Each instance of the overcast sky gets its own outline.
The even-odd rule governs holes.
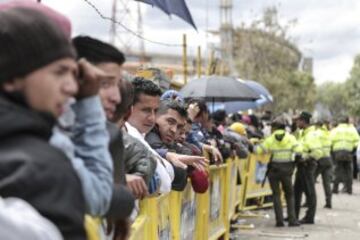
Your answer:
[[[344,81],[348,76],[355,55],[360,52],[360,0],[233,0],[233,21],[235,26],[242,22],[250,22],[254,19],[259,17],[265,7],[274,5],[278,6],[281,23],[295,18],[299,21],[290,33],[305,56],[314,57],[314,73],[317,83],[328,81]],[[187,24],[175,16],[170,18],[159,10],[142,3],[144,36],[149,39],[167,43],[180,44],[183,32],[188,34],[190,49],[190,54],[194,54],[198,45],[205,47],[207,41],[212,41],[211,37],[206,37],[205,29],[216,30],[219,26],[219,0],[187,0],[188,5],[198,27],[198,33]],[[82,0],[42,0],[43,3],[53,7],[72,19],[74,34],[86,34],[104,39],[109,41],[109,34],[110,22],[100,18],[95,11]],[[181,53],[181,47],[167,47],[154,44],[146,43],[146,51],[151,52]],[[112,0],[91,0],[103,14],[110,17]],[[121,22],[136,31],[136,11],[130,16],[119,10],[119,17],[128,16]],[[128,34],[123,34],[126,42],[131,42],[134,49],[138,48],[138,41],[136,37],[132,37]],[[123,10],[122,3],[126,0],[119,0],[119,8]],[[136,10],[136,6],[131,4],[131,9]]]

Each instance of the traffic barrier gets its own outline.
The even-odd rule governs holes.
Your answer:
[[[267,179],[263,187],[262,183],[265,177],[266,165],[269,161],[270,157],[269,155],[260,155],[250,154],[247,160],[241,162],[240,166],[240,170],[244,170],[240,173],[244,173],[242,177],[241,196],[241,203],[239,206],[239,210],[251,210],[260,208],[271,207],[272,203],[271,199],[272,193],[270,186]]]
[[[214,165],[209,167],[210,184],[209,189],[205,194],[195,194],[189,181],[183,192],[174,192],[155,198],[151,198],[141,201],[140,206],[140,214],[132,225],[130,240],[140,239],[151,240],[166,239],[180,240],[195,239],[199,240],[212,239],[229,239],[230,229],[230,221],[237,217],[237,211],[248,210],[263,207],[271,206],[271,203],[266,201],[267,197],[271,196],[271,192],[268,182],[261,188],[261,182],[256,178],[256,174],[258,163],[265,163],[269,160],[269,156],[258,156],[251,154],[247,159],[229,158],[226,163],[218,166]]]

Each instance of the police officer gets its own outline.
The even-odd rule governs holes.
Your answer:
[[[317,127],[317,133],[322,146],[322,157],[318,160],[318,164],[315,175],[315,180],[321,173],[322,179],[323,187],[325,195],[326,203],[324,207],[327,208],[331,209],[332,207],[332,200],[331,202],[332,194],[331,189],[332,171],[331,148],[330,132],[329,131],[326,125],[321,122],[318,122]]]
[[[358,144],[359,140],[359,136],[356,130],[352,125],[348,123],[348,118],[344,116],[340,121],[339,125],[330,131],[331,144],[334,160],[336,165],[335,172],[335,178],[333,188],[333,193],[337,194],[339,185],[340,182],[344,182],[346,190],[348,194],[352,194],[352,175],[353,173],[352,168],[353,168],[352,164],[353,152],[356,148]]]
[[[274,208],[276,219],[276,227],[284,227],[284,221],[282,209],[280,185],[281,184],[286,197],[288,219],[289,221],[289,226],[300,226],[295,213],[294,192],[292,184],[292,177],[295,167],[294,156],[301,156],[301,149],[295,137],[285,131],[286,121],[281,118],[277,118],[272,123],[272,135],[265,139],[263,143],[257,146],[255,150],[257,154],[262,154],[267,153],[271,154],[271,159],[268,165],[268,171],[267,175],[269,180],[273,195]]]
[[[317,135],[315,126],[311,126],[310,122],[312,115],[307,112],[302,112],[296,121],[297,126],[299,129],[298,140],[301,145],[302,149],[302,157],[297,166],[297,171],[295,179],[294,190],[295,194],[295,208],[296,216],[299,217],[300,210],[301,204],[302,193],[304,192],[306,197],[307,207],[308,208],[304,217],[300,221],[301,224],[315,224],[316,202],[315,179],[315,173],[317,165],[317,161],[322,157],[322,146]]]

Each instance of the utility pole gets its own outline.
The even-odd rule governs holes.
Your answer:
[[[144,32],[143,29],[143,24],[141,8],[139,1],[137,4],[137,17],[138,15],[137,24],[137,28],[138,32],[142,37]],[[140,59],[143,63],[146,59],[145,58],[145,45],[144,40],[139,38],[139,51]]]
[[[131,0],[113,0],[112,5],[112,20],[110,28],[110,43],[114,45],[119,47],[126,54],[138,54],[140,60],[144,60],[145,56],[145,47],[144,40],[135,36],[131,33],[120,27],[117,22],[120,22],[124,25],[138,34],[143,36],[143,25],[141,8],[140,4],[135,1]],[[140,42],[138,46],[135,45],[136,42]]]
[[[232,0],[220,0],[220,44],[221,54],[222,60],[226,62],[226,63],[229,67],[230,72],[234,72],[233,53],[233,28],[232,15],[233,5]]]

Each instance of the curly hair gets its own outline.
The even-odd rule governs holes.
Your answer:
[[[135,77],[132,82],[132,83],[134,90],[134,100],[133,104],[135,104],[140,101],[139,100],[140,94],[143,94],[153,96],[159,96],[159,98],[162,94],[162,92],[159,86],[158,86],[153,82],[142,77]]]

